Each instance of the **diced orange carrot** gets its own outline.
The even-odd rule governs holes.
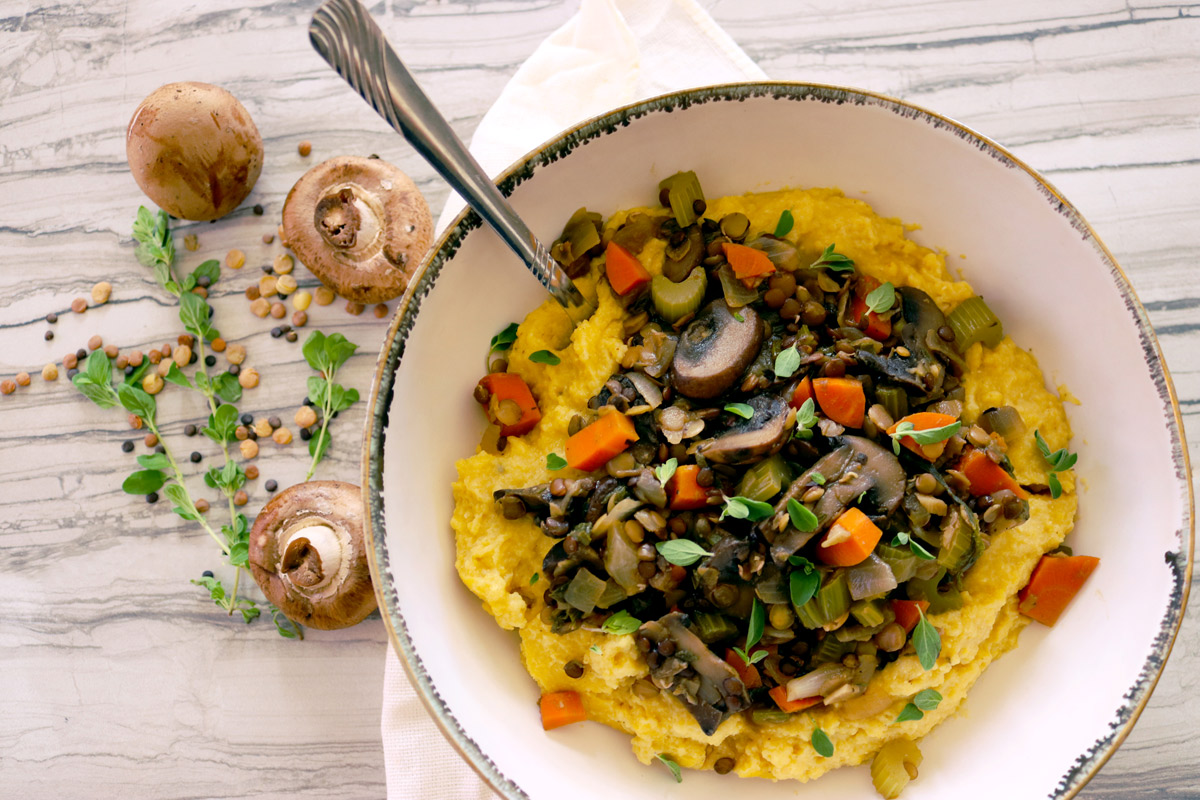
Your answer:
[[[878,288],[881,284],[878,280],[870,276],[861,276],[855,287],[855,292],[851,299],[849,309],[849,319],[854,326],[860,328],[866,335],[879,341],[887,339],[893,329],[890,317],[885,318],[873,311],[869,311],[866,302],[866,295]]]
[[[761,677],[757,668],[755,665],[747,665],[735,651],[731,649],[727,649],[725,655],[725,661],[737,672],[739,677],[747,689],[756,689],[762,686]]]
[[[814,396],[813,382],[811,377],[806,376],[803,380],[798,383],[789,404],[793,408],[800,408],[808,399],[812,399]]]
[[[895,433],[901,423],[906,422],[911,423],[915,431],[931,430],[953,424],[957,419],[950,415],[934,412],[917,412],[906,416],[896,422],[886,430],[889,435]],[[940,457],[945,449],[947,440],[924,445],[917,443],[911,436],[903,436],[900,441],[902,446],[931,462]]]
[[[861,428],[866,408],[865,395],[861,382],[853,378],[818,378],[812,382],[815,398],[823,413],[830,419],[847,427]]]
[[[847,567],[859,564],[871,554],[882,537],[882,531],[866,514],[859,509],[851,507],[840,515],[825,535],[817,551],[818,558],[826,564],[839,567]]]
[[[651,282],[651,276],[636,257],[623,247],[611,240],[606,247],[606,274],[610,284],[616,293],[623,296]]]
[[[566,445],[566,460],[572,468],[588,471],[598,469],[615,456],[627,449],[629,442],[637,441],[639,437],[630,418],[618,411],[604,415],[568,438]]]
[[[919,621],[921,614],[929,608],[929,602],[925,600],[906,600],[894,599],[889,602],[895,617],[895,621],[904,628],[907,633],[911,633]]]
[[[574,691],[561,691],[542,694],[539,703],[543,728],[548,731],[566,725],[586,720],[587,715],[578,693]]]
[[[520,376],[513,373],[493,373],[483,377],[478,383],[487,391],[488,398],[485,408],[489,421],[500,426],[500,436],[513,436],[525,434],[534,427],[541,418],[541,414],[528,386]],[[521,413],[516,422],[508,424],[501,423],[499,415],[500,404],[507,400],[514,401]]]
[[[1034,569],[1029,584],[1018,592],[1018,608],[1021,613],[1048,626],[1053,626],[1064,610],[1099,564],[1099,559],[1091,556],[1068,556],[1044,555]]]
[[[823,702],[822,696],[816,696],[798,699],[794,701],[787,700],[787,691],[786,686],[780,685],[771,689],[768,694],[777,704],[780,709],[785,712],[791,713],[809,708]]]
[[[723,253],[736,277],[740,279],[749,286],[755,285],[764,277],[777,271],[775,266],[764,252],[748,246],[728,242],[724,242],[722,246]]]
[[[708,505],[712,487],[701,487],[696,480],[701,468],[697,465],[680,465],[676,470],[673,476],[669,479],[666,487],[672,510],[694,510],[704,508]]]
[[[969,492],[974,496],[988,495],[1004,489],[1010,490],[1019,498],[1028,499],[1029,495],[1013,477],[983,451],[971,447],[959,460],[956,467],[969,481]]]

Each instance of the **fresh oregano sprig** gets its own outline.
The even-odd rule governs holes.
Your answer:
[[[308,378],[308,398],[321,412],[320,428],[317,434],[310,439],[309,446],[311,461],[305,480],[310,480],[317,466],[323,458],[330,441],[328,427],[333,415],[348,408],[358,401],[360,395],[356,389],[343,387],[334,381],[338,369],[354,354],[358,346],[339,333],[327,336],[320,331],[313,331],[302,345],[302,352],[307,363],[320,374]]]
[[[1077,455],[1068,451],[1065,447],[1052,452],[1048,444],[1041,435],[1039,430],[1035,430],[1034,434],[1038,449],[1047,463],[1049,470],[1047,477],[1047,484],[1053,499],[1059,498],[1062,493],[1061,483],[1056,473],[1071,469],[1077,461]]]

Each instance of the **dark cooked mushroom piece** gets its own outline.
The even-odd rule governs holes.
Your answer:
[[[674,385],[678,392],[693,399],[709,399],[718,396],[734,385],[758,352],[763,334],[759,314],[750,306],[742,307],[735,313],[724,300],[716,300],[701,310],[679,338],[671,371]]]
[[[819,460],[794,481],[776,504],[774,514],[760,524],[760,529],[771,543],[771,555],[776,564],[782,564],[854,503],[872,516],[880,518],[891,515],[903,499],[906,477],[902,466],[892,452],[870,440],[854,436],[844,436],[835,441],[840,443],[836,449]],[[823,493],[812,508],[819,524],[814,531],[800,531],[791,525],[786,505],[791,498],[800,501],[804,494],[815,485],[813,478],[815,472],[824,478]]]
[[[754,410],[750,419],[741,419],[717,437],[701,442],[697,447],[697,453],[709,461],[722,464],[739,465],[758,461],[779,451],[785,442],[789,430],[790,406],[782,398],[772,395],[755,395],[746,402]]]
[[[900,318],[904,323],[900,333],[904,351],[898,349],[888,356],[882,356],[868,350],[860,350],[855,354],[858,362],[875,372],[901,385],[907,390],[922,398],[931,399],[939,395],[946,376],[946,367],[931,351],[929,344],[936,341],[936,351],[949,361],[955,358],[937,335],[937,331],[946,324],[946,317],[928,294],[914,287],[906,286],[896,290],[901,306]]]
[[[731,666],[719,658],[693,633],[686,626],[686,616],[680,612],[672,612],[655,621],[646,622],[639,629],[638,636],[649,643],[648,659],[652,681],[657,687],[676,696],[696,719],[705,735],[712,735],[723,721],[731,715],[749,707],[750,701],[745,685]]]

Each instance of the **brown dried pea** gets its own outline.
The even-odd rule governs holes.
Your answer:
[[[151,364],[157,364],[162,360],[162,355],[160,351],[154,349],[149,351],[147,357]]]
[[[194,347],[194,337],[190,334],[185,333],[179,335],[177,338],[177,344],[182,345],[186,345],[190,347]]]
[[[119,352],[119,348],[113,344],[108,344],[102,348],[106,355],[111,359],[115,359],[119,360],[124,357]],[[119,368],[123,369],[126,364],[127,366],[127,358],[125,365],[120,365]]]
[[[276,278],[276,288],[279,294],[285,296],[289,295],[296,291],[298,287],[298,283],[294,276],[286,274]]]
[[[103,281],[95,284],[91,290],[91,295],[93,302],[99,305],[107,302],[111,296],[112,288],[111,282]]]
[[[250,306],[251,313],[260,318],[265,318],[270,312],[271,303],[265,298],[260,297],[252,302]]]
[[[172,359],[162,359],[155,369],[156,373],[163,378],[169,373],[171,368],[175,363]]]
[[[322,286],[316,289],[314,298],[317,304],[321,306],[326,306],[331,304],[336,298],[336,294],[330,287]]]
[[[275,234],[267,233],[262,235],[262,242],[265,244],[272,244],[275,238]]]
[[[259,419],[253,426],[255,433],[260,437],[268,437],[272,435],[274,429],[271,426],[268,421],[264,419]]]
[[[389,309],[386,303],[379,303],[373,307],[373,313],[375,317],[381,319],[388,315]]]
[[[257,300],[260,296],[260,292],[258,284],[256,283],[246,287],[245,294],[246,298],[251,301]]]
[[[233,502],[235,506],[245,506],[248,502],[248,494],[243,490],[239,490],[234,494]]]
[[[214,338],[211,343],[211,347],[214,352],[219,353],[224,352],[226,348],[226,341],[220,337]]]
[[[289,274],[293,271],[295,261],[291,255],[285,253],[276,256],[273,262],[274,271],[279,275],[285,275]]]
[[[78,363],[78,356],[74,353],[68,353],[63,359],[63,365],[65,369],[69,370],[77,367]]]
[[[13,394],[16,390],[16,384],[14,380],[10,379],[5,379],[0,382],[0,394],[7,395]]]
[[[82,313],[86,312],[88,305],[87,301],[84,298],[80,297],[72,300],[71,305],[72,312],[77,313]]]
[[[103,345],[102,337],[98,335],[94,335],[87,341],[87,346],[90,351],[94,351],[100,349]]]
[[[127,418],[128,423],[131,429],[141,429],[143,426],[143,421],[140,416],[130,413]]]
[[[225,357],[230,364],[239,365],[244,362],[246,355],[246,350],[243,344],[234,343],[227,346]]]
[[[245,255],[240,249],[232,249],[227,253],[225,261],[226,265],[232,269],[241,269],[245,263]]]
[[[130,366],[137,367],[141,366],[145,357],[141,350],[133,350],[128,357],[128,362]]]
[[[238,376],[238,383],[244,388],[253,388],[257,386],[259,382],[259,374],[252,366],[241,371]]]
[[[303,310],[294,312],[291,318],[291,324],[295,327],[302,327],[306,326],[308,320],[307,313]]]
[[[203,498],[199,498],[194,504],[196,510],[200,513],[205,513],[209,510],[210,506],[209,501]]]
[[[279,427],[272,435],[272,439],[279,445],[286,445],[291,443],[293,439],[291,431],[285,427]]]
[[[301,290],[292,295],[292,301],[294,308],[298,311],[305,311],[310,305],[312,301],[312,294],[306,290]]]
[[[275,319],[281,319],[285,317],[287,313],[286,307],[281,302],[276,302],[270,305],[270,316]]]
[[[191,293],[200,297],[204,299],[208,299],[208,292],[207,288],[200,286],[195,286],[191,291]]]
[[[258,455],[259,449],[257,442],[251,439],[247,439],[240,442],[239,447],[241,455],[245,459],[252,459]]]
[[[31,382],[31,375],[27,372],[21,372],[16,375],[15,380],[17,385],[22,387],[29,386]]]
[[[255,465],[248,465],[244,470],[247,480],[256,480],[259,476],[259,468]]]
[[[159,351],[163,359],[171,357],[173,351],[173,347],[170,343],[166,343],[161,347]]]
[[[190,362],[192,355],[192,348],[187,344],[181,344],[174,349],[173,355],[174,363],[181,368],[186,367]]]
[[[58,370],[56,365],[52,363],[47,363],[42,369],[41,375],[44,381],[55,381],[58,377]]]
[[[299,143],[298,148],[298,152],[301,157],[306,157],[310,155],[312,150],[311,142],[304,140]]]
[[[249,429],[243,425],[238,425],[235,429],[235,438],[240,441],[247,440],[249,433]]]
[[[142,384],[142,389],[151,395],[155,395],[163,389],[164,383],[163,378],[156,373],[149,373],[143,377]]]
[[[147,433],[144,438],[144,443],[146,447],[151,448],[156,446],[159,442],[158,437],[153,433]]]
[[[362,314],[365,308],[364,304],[352,301],[348,301],[345,307],[346,312],[354,316]]]
[[[275,276],[271,275],[264,275],[259,281],[258,285],[259,295],[262,297],[270,297],[274,296],[278,293],[277,286],[277,280]]]
[[[313,425],[317,422],[317,415],[314,409],[308,406],[303,406],[297,410],[294,416],[294,420],[298,427],[303,428],[307,428]]]

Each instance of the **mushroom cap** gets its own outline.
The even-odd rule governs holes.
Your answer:
[[[263,158],[262,139],[250,115],[241,103],[225,89],[205,83],[182,82],[164,85],[147,96],[135,111],[128,126],[126,145],[128,162],[136,183],[152,201],[173,216],[191,220],[210,220],[222,217],[234,210],[249,194],[261,173]]]
[[[358,486],[338,481],[311,481],[289,487],[270,501],[258,515],[249,536],[249,567],[257,583],[268,599],[290,619],[305,626],[327,630],[349,627],[360,622],[377,607],[368,567],[362,531],[361,491]]]
[[[758,314],[749,306],[738,308],[740,321],[723,298],[712,302],[698,313],[679,338],[672,367],[674,387],[682,394],[692,399],[711,399],[721,394],[736,383],[758,352],[763,334]]]
[[[385,302],[402,294],[429,249],[434,229],[429,207],[415,183],[400,169],[382,160],[342,155],[315,166],[299,179],[288,194],[283,211],[283,232],[287,244],[316,277],[348,300],[361,303]]]

